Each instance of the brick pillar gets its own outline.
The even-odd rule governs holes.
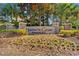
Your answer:
[[[70,23],[64,23],[64,30],[68,30],[72,29],[72,27]]]
[[[19,29],[26,29],[26,23],[20,22],[19,23]]]
[[[54,29],[54,33],[59,33],[59,22],[54,22],[53,25]]]

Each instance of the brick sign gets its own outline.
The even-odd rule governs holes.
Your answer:
[[[43,27],[28,27],[28,33],[31,34],[54,34],[58,32],[60,30],[58,28],[46,26],[46,27],[41,26]],[[57,31],[57,29],[58,29],[58,30]]]

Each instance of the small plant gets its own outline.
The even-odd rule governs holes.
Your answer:
[[[22,45],[23,43],[24,42],[20,39],[16,39],[18,40],[13,41],[13,44],[18,45]]]
[[[76,46],[77,51],[79,51],[79,45]]]
[[[75,51],[75,48],[72,48],[72,51]]]

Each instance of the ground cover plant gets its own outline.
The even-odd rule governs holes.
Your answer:
[[[64,39],[55,35],[27,35],[23,36],[10,38],[0,38],[0,55],[42,55],[40,56],[45,55],[56,55],[54,56],[59,55],[69,55],[67,56],[72,55],[79,55],[79,44],[75,42],[68,39]]]

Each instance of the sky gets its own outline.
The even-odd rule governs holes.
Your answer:
[[[79,3],[77,3],[75,4],[79,6]]]

